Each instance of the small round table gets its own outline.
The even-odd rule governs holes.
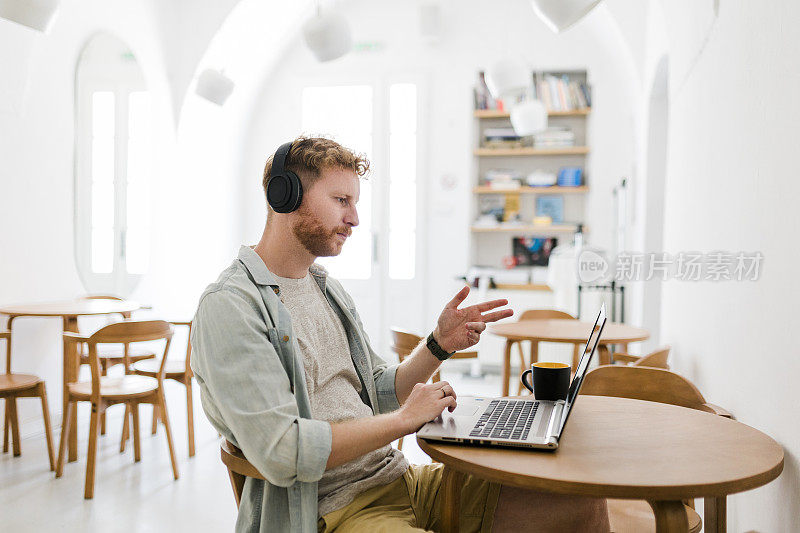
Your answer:
[[[502,395],[507,396],[509,392],[511,349],[514,343],[520,341],[532,341],[532,358],[536,358],[538,351],[538,342],[549,342],[564,343],[580,345],[586,343],[594,323],[565,319],[536,319],[491,325],[486,329],[491,333],[506,338],[506,344],[503,365],[503,384]],[[649,336],[649,332],[644,329],[617,323],[606,323],[602,333],[598,350],[598,357],[601,364],[609,364],[611,360],[608,344],[620,344],[623,351],[627,351],[628,343],[646,340]]]
[[[783,469],[784,455],[782,447],[770,437],[747,425],[722,417],[683,407],[631,399],[582,395],[578,399],[556,451],[545,451],[448,444],[416,438],[421,449],[433,459],[445,465],[442,505],[443,532],[457,532],[460,476],[465,473],[506,485],[546,492],[603,498],[648,500],[655,513],[657,532],[688,532],[686,514],[681,499],[705,498],[704,531],[725,532],[726,495],[760,487],[776,478]]]
[[[62,318],[64,332],[78,332],[78,316],[119,314],[126,318],[130,317],[130,313],[143,307],[135,301],[104,299],[84,299],[80,300],[14,305],[0,307],[0,315],[8,316],[7,329],[11,331],[12,323],[16,318],[25,317],[50,317]],[[63,346],[62,413],[66,413],[67,387],[68,383],[77,381],[79,372],[79,362],[77,354],[77,344],[64,342]],[[68,442],[68,462],[77,461],[77,414],[73,411]],[[10,340],[7,344],[9,352],[11,344]]]

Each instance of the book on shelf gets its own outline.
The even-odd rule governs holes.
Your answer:
[[[570,128],[564,127],[548,127],[547,129],[539,133],[533,135],[533,143],[535,147],[566,147],[575,146],[575,134]]]
[[[564,197],[560,195],[548,195],[546,196],[537,196],[536,199],[535,212],[536,216],[545,216],[550,217],[552,223],[559,224],[563,222],[564,218]]]
[[[590,88],[584,80],[574,79],[568,74],[557,75],[546,73],[534,73],[534,84],[538,98],[542,101],[546,108],[551,111],[569,111],[590,108],[591,104]]]
[[[591,107],[591,89],[586,82],[586,71],[558,72],[534,71],[532,75],[532,83],[525,93],[525,98],[533,98],[541,100],[548,111],[569,111],[587,109]],[[504,102],[500,99],[494,99],[491,95],[486,84],[484,71],[480,71],[473,92],[475,110],[491,110],[504,111],[513,106],[516,102]]]

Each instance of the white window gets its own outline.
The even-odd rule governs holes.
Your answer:
[[[302,94],[302,131],[310,135],[324,134],[333,137],[336,141],[358,153],[364,153],[371,161],[373,149],[373,88],[367,84],[349,86],[305,87]],[[357,207],[359,218],[359,226],[348,240],[339,256],[332,258],[319,258],[318,262],[326,267],[332,276],[339,279],[349,279],[364,280],[372,277],[372,197],[373,187],[368,179],[360,182],[360,197]]]
[[[76,95],[75,236],[77,266],[87,292],[128,295],[148,268],[150,243],[149,185],[152,159],[151,101],[140,69],[129,49],[114,37],[100,33],[92,39],[83,50],[77,72]]]
[[[417,160],[416,156],[417,138],[417,88],[414,83],[392,84],[389,93],[390,118],[389,123],[389,168],[390,190],[389,217],[389,275],[391,279],[407,280],[415,278],[416,244],[416,201],[417,195],[416,176]]]

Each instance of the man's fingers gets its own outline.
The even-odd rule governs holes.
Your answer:
[[[483,322],[468,322],[466,325],[469,330],[479,333],[483,332],[486,328],[486,324]]]
[[[481,303],[474,306],[476,308],[481,312],[488,311],[508,304],[508,299],[497,299],[499,300],[494,300]]]
[[[481,320],[484,322],[494,322],[502,319],[507,318],[513,315],[513,311],[509,309],[504,310],[490,313],[482,315]]]
[[[469,286],[464,286],[455,296],[445,307],[452,309],[457,309],[460,304],[466,299],[470,291]]]
[[[455,398],[452,396],[446,396],[446,397],[442,399],[442,409],[447,408],[449,412],[453,412],[457,406],[457,402]]]

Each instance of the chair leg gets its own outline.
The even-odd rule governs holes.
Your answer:
[[[9,419],[8,402],[7,399],[4,403],[3,431],[3,453],[8,453],[9,437]]]
[[[162,390],[159,388],[157,393],[158,397],[159,411],[164,427],[168,445],[173,472],[175,480],[179,479],[179,474],[173,443],[170,424],[166,404]]]
[[[187,396],[187,413],[188,435],[188,439],[189,457],[193,457],[195,454],[195,439],[194,434],[193,411],[193,402],[192,379],[189,377],[186,384]]]
[[[69,401],[66,405],[66,409],[62,415],[62,422],[61,435],[59,445],[59,450],[56,468],[56,478],[62,477],[69,432],[72,412],[74,408],[74,402]]]
[[[105,411],[100,414],[100,435],[106,435],[106,415]],[[107,367],[104,359],[101,359],[101,376],[107,376]]]
[[[132,422],[133,430],[132,428],[134,453],[134,462],[140,462],[140,435],[139,412],[139,402],[131,402],[130,406],[132,417]]]
[[[130,409],[130,405],[126,402],[125,407],[123,425],[120,446],[120,453],[123,453],[125,450],[127,441],[129,437],[129,425]]]
[[[509,394],[510,365],[511,361],[511,352],[513,341],[507,340],[505,346],[503,362],[502,377],[502,396],[508,396]]]
[[[84,499],[92,499],[93,495],[95,476],[95,469],[99,419],[98,406],[92,403],[87,459],[87,464]]]
[[[50,467],[51,471],[55,470],[54,450],[51,432],[51,421],[48,406],[45,383],[41,381],[38,385],[37,390],[39,396],[41,400],[44,423],[47,448]]]
[[[157,404],[153,404],[152,422],[151,433],[153,435],[157,434],[157,429],[159,417],[158,406]]]
[[[9,412],[9,416],[13,451],[13,456],[21,456],[21,449],[19,431],[19,423],[16,406],[16,398],[12,396],[6,399],[7,408]]]

